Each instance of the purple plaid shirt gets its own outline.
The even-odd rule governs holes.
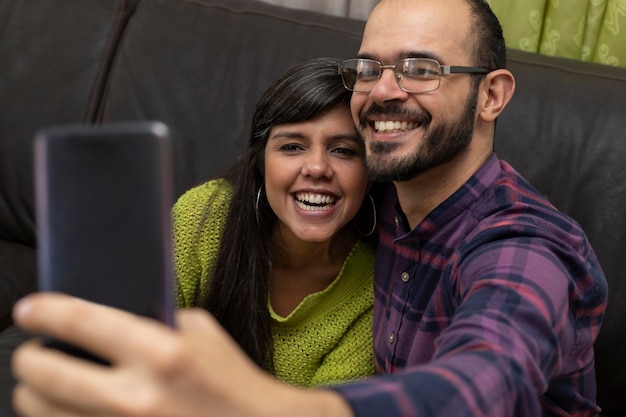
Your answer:
[[[552,206],[509,165],[494,154],[468,182],[427,216],[414,230],[410,230],[398,205],[394,187],[388,187],[383,200],[375,276],[375,313],[373,331],[378,373],[387,375],[334,388],[342,393],[351,404],[357,416],[387,417],[406,416],[432,417],[489,416],[498,417],[597,416],[593,344],[600,328],[607,301],[606,280],[589,242],[578,224]]]

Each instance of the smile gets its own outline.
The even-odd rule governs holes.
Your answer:
[[[420,126],[419,123],[403,121],[373,121],[374,129],[377,133],[393,133],[406,131],[411,130]]]
[[[336,197],[324,194],[313,193],[305,192],[300,192],[295,194],[295,199],[297,206],[304,210],[311,211],[318,211],[327,210],[333,207],[336,203]]]

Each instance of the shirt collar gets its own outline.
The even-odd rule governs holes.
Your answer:
[[[396,231],[398,237],[409,234],[423,238],[444,226],[459,215],[469,209],[480,200],[481,196],[498,177],[501,172],[501,168],[498,157],[494,152],[487,160],[483,166],[462,186],[426,216],[411,232],[408,228],[408,224],[399,204],[395,187],[390,187],[387,193],[386,199],[393,208],[393,217],[390,219],[396,221]]]

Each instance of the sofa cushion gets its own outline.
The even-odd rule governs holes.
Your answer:
[[[88,121],[98,100],[106,66],[106,50],[114,47],[115,34],[122,30],[132,2],[120,0],[84,1],[77,8],[74,0],[30,0],[26,1],[1,1],[0,7],[0,107],[0,238],[31,245],[35,245],[35,231],[33,207],[32,138],[37,129],[52,124]]]
[[[171,127],[175,150],[176,196],[191,186],[221,172],[246,145],[253,108],[260,95],[279,74],[293,64],[309,58],[324,56],[347,58],[356,54],[360,41],[363,22],[243,0],[217,1],[213,0],[197,1],[154,0],[141,2],[122,39],[107,93],[102,120],[155,119],[165,122]]]

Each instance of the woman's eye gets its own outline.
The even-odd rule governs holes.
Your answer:
[[[289,152],[298,151],[302,149],[303,149],[301,145],[291,143],[293,144],[286,144],[281,146],[280,149],[280,150]]]
[[[333,150],[333,152],[337,153],[343,156],[353,156],[357,154],[353,149],[345,147],[338,147]]]

